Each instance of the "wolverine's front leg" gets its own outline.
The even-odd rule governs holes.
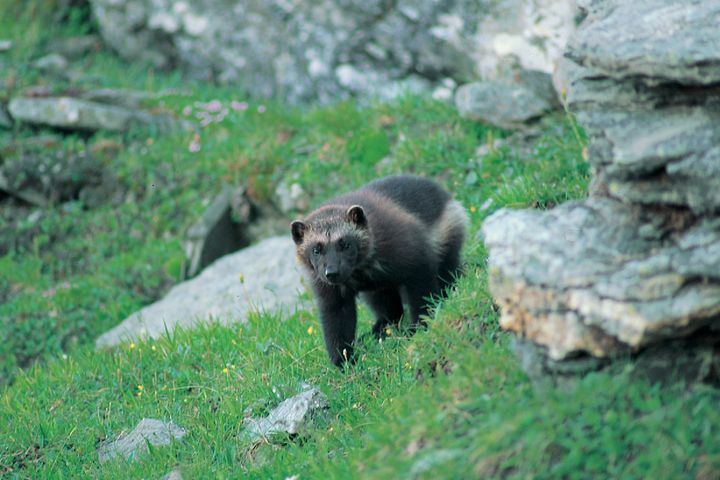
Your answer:
[[[334,365],[339,366],[353,357],[353,346],[356,330],[357,316],[356,309],[355,292],[337,287],[324,285],[316,287],[315,291],[317,299],[326,348],[331,361]]]
[[[429,309],[430,297],[439,294],[439,285],[435,275],[416,276],[412,281],[405,284],[403,290],[406,303],[408,304],[410,316],[410,323],[409,328],[411,332],[415,332],[419,327],[424,326],[424,321],[419,317],[428,315]]]
[[[372,329],[372,334],[378,338],[382,337],[385,332],[387,325],[399,325],[403,312],[403,308],[401,296],[397,289],[388,289],[364,293],[362,296],[375,314],[376,321]]]

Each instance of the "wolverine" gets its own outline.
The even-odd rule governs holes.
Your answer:
[[[296,220],[291,225],[291,233],[296,246],[298,260],[308,271],[318,306],[327,352],[332,363],[339,366],[352,358],[357,319],[356,299],[359,294],[377,317],[371,332],[380,337],[389,325],[398,325],[404,312],[403,304],[407,304],[411,333],[422,324],[421,317],[428,314],[429,300],[449,286],[460,272],[460,251],[467,231],[468,217],[463,207],[435,182],[419,176],[397,175],[376,180],[357,190],[332,199],[311,213],[303,220]]]

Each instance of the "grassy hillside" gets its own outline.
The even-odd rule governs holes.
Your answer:
[[[138,88],[162,94],[152,104],[181,118],[194,115],[212,101],[235,106],[225,118],[194,132],[163,135],[144,129],[125,134],[63,139],[63,145],[113,152],[98,156],[115,176],[124,201],[91,208],[78,201],[46,209],[37,222],[18,227],[10,251],[0,258],[0,367],[6,385],[0,393],[0,476],[11,478],[160,478],[176,466],[189,478],[496,478],[717,478],[720,471],[720,394],[707,386],[654,385],[620,374],[594,373],[563,389],[535,391],[519,368],[487,290],[485,247],[475,235],[484,218],[498,208],[545,208],[586,194],[588,175],[583,136],[566,115],[550,119],[529,154],[504,145],[479,158],[474,152],[481,145],[493,145],[508,133],[460,119],[452,106],[411,95],[393,102],[360,105],[349,101],[322,108],[296,108],[248,99],[235,89],[183,82],[180,77],[122,63],[106,52],[97,52],[80,61],[82,69],[97,86]],[[299,182],[316,203],[377,177],[396,172],[420,173],[440,180],[471,213],[471,234],[464,253],[466,272],[449,298],[439,303],[427,329],[410,338],[397,331],[381,343],[366,341],[359,349],[359,362],[344,373],[328,365],[315,310],[299,310],[287,317],[258,313],[245,325],[176,332],[157,341],[127,344],[109,352],[93,352],[91,340],[139,307],[155,299],[179,278],[183,262],[182,235],[223,182],[246,184],[256,199],[265,201],[282,178]],[[242,418],[260,415],[299,390],[302,381],[317,385],[329,398],[329,415],[299,437],[253,442],[243,437]],[[152,450],[139,461],[99,463],[95,451],[100,442],[134,426],[144,416],[174,421],[189,432],[182,442]],[[14,78],[11,94],[37,82],[62,90],[62,81],[42,78],[28,66],[41,53],[49,33],[30,21],[23,36],[16,25],[3,18],[0,23],[18,42],[5,74]],[[22,128],[0,136],[5,143],[38,133]],[[370,313],[361,309],[361,332],[371,327]]]

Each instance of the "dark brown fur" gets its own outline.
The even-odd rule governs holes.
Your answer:
[[[356,297],[360,292],[377,317],[372,333],[380,336],[388,324],[398,324],[403,314],[403,302],[408,305],[411,331],[420,326],[420,317],[428,314],[428,298],[440,293],[459,273],[460,251],[466,230],[467,217],[462,207],[434,182],[420,177],[408,176],[392,176],[375,181],[358,190],[333,199],[310,214],[305,220],[292,222],[291,229],[297,248],[297,257],[311,275],[313,289],[318,303],[327,351],[333,364],[339,365],[351,358],[356,330]]]

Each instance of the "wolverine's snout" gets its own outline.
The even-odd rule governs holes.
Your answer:
[[[324,274],[326,278],[329,282],[333,283],[339,280],[340,275],[338,270],[337,268],[332,266],[328,266],[325,270]]]

